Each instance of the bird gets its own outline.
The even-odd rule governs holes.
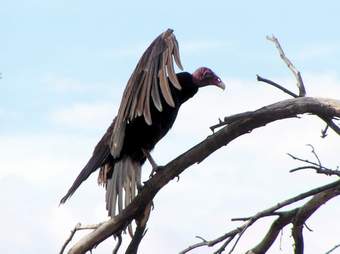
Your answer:
[[[94,172],[99,169],[98,183],[106,188],[105,198],[108,215],[112,217],[119,213],[132,202],[142,187],[141,178],[141,168],[145,161],[149,160],[153,173],[159,168],[150,153],[158,142],[168,133],[174,123],[181,105],[196,94],[200,88],[207,86],[215,86],[225,90],[225,85],[220,78],[210,68],[200,67],[192,73],[184,72],[175,73],[174,61],[180,70],[183,70],[179,52],[179,46],[172,29],[168,29],[155,38],[143,54],[128,81],[121,100],[117,115],[113,120],[106,132],[96,146],[92,155],[77,177],[65,196],[61,199],[60,204],[65,203],[85,180]]]

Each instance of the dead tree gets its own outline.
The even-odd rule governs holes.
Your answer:
[[[301,74],[286,56],[278,40],[273,36],[266,39],[274,43],[279,52],[281,58],[294,75],[297,83],[298,93],[293,92],[271,80],[257,76],[257,80],[273,86],[281,90],[294,98],[277,102],[252,111],[237,114],[226,117],[210,129],[214,132],[204,140],[165,165],[151,178],[146,182],[136,198],[118,215],[106,221],[95,225],[85,226],[77,225],[72,231],[70,236],[62,247],[60,254],[64,252],[66,246],[71,240],[77,230],[93,230],[82,238],[69,249],[68,254],[80,254],[91,250],[109,237],[114,236],[118,239],[113,253],[117,252],[122,241],[121,234],[132,221],[136,221],[136,230],[125,253],[136,253],[139,245],[145,233],[146,226],[150,213],[153,199],[161,189],[173,179],[177,177],[192,165],[201,162],[215,151],[241,136],[275,121],[298,117],[303,114],[311,114],[317,116],[327,124],[321,134],[324,138],[329,128],[340,135],[340,129],[335,121],[340,118],[340,100],[327,98],[307,97],[305,88]],[[278,236],[280,231],[288,224],[292,224],[292,232],[295,254],[302,254],[304,249],[303,231],[306,221],[319,207],[340,194],[340,179],[326,185],[315,188],[280,202],[252,216],[232,219],[245,223],[213,240],[207,240],[201,237],[199,242],[188,247],[179,253],[187,253],[202,246],[217,247],[216,253],[223,253],[228,247],[231,254],[246,230],[262,218],[271,216],[276,218],[261,241],[246,253],[251,254],[266,253]],[[340,176],[340,170],[325,167],[321,162],[313,146],[311,146],[315,161],[313,162],[290,154],[291,158],[305,163],[304,165],[290,171],[311,169],[320,174]],[[310,199],[302,205],[294,209],[288,210],[283,210],[286,206],[305,199],[309,197]],[[336,245],[329,253],[338,247]]]

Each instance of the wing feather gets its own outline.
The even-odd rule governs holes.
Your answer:
[[[144,80],[142,84],[140,93],[138,97],[137,103],[137,107],[135,115],[135,117],[141,116],[143,112],[145,99],[146,99],[146,95],[148,86],[147,79],[148,81],[148,74],[147,72],[145,76],[144,74]]]
[[[183,68],[180,58],[179,47],[177,39],[174,36],[173,42],[174,40],[174,49],[173,53],[176,64],[182,71],[183,69]]]
[[[157,73],[159,68],[158,69],[159,63],[159,61],[156,61],[155,66],[156,75],[153,75],[153,79],[151,91],[151,96],[154,104],[158,111],[161,112],[163,111],[163,109],[160,96],[159,85],[159,81]]]
[[[147,124],[150,125],[152,124],[151,114],[150,107],[150,96],[152,83],[153,75],[153,69],[151,69],[148,75],[146,80],[147,84],[146,92],[146,96],[143,107],[144,107],[143,112],[144,117]]]
[[[162,106],[159,92],[159,88],[157,76],[153,79],[155,79],[153,86],[152,85],[151,95],[153,102],[158,111],[161,112],[163,111],[163,107]]]
[[[135,87],[135,90],[133,94],[137,95],[133,97],[131,101],[130,108],[126,111],[129,112],[128,119],[129,120],[133,120],[136,116],[137,118],[137,113],[139,100],[138,99],[140,95],[141,91],[143,87],[144,86],[137,86],[139,87]],[[145,77],[143,74],[140,78],[139,82],[143,83],[145,78]]]
[[[181,87],[176,76],[176,75],[173,64],[173,56],[174,44],[172,40],[169,40],[169,47],[166,52],[168,53],[166,60],[166,64],[167,72],[169,78],[172,84],[179,90],[181,90]]]
[[[158,111],[162,111],[164,106],[161,97],[163,97],[166,104],[172,107],[176,107],[172,96],[170,84],[180,91],[181,87],[174,69],[174,61],[179,68],[183,69],[180,59],[178,43],[172,29],[168,29],[153,41],[143,54],[129,80],[125,89],[118,113],[111,139],[110,145],[112,154],[114,158],[119,157],[124,142],[126,125],[138,117],[144,117],[146,123],[152,125],[151,106],[151,102]],[[168,82],[168,77],[171,83]]]
[[[170,107],[175,107],[175,104],[173,98],[171,94],[171,90],[170,89],[169,84],[166,73],[167,73],[166,68],[166,64],[164,64],[162,63],[167,61],[167,56],[168,56],[167,52],[163,52],[163,57],[161,61],[161,67],[159,70],[159,81],[162,94],[164,98],[168,105],[172,106]]]

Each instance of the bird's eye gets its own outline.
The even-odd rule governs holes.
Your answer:
[[[203,78],[208,78],[212,76],[210,72],[206,71],[208,72],[205,72],[203,76],[205,77]]]

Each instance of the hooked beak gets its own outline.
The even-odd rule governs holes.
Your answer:
[[[220,81],[217,85],[216,83],[216,86],[222,89],[223,90],[225,90],[226,85],[221,81],[221,83]]]

